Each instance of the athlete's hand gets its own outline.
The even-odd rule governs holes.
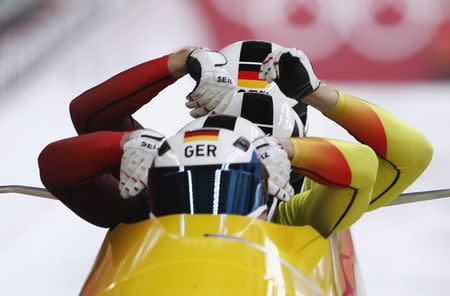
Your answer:
[[[265,137],[260,137],[253,141],[253,143],[260,158],[269,173],[268,186],[269,184],[269,194],[274,196],[280,200],[287,201],[291,198],[295,191],[289,183],[290,179],[291,166],[286,152],[282,147],[279,141],[275,137],[269,136]]]
[[[281,48],[270,54],[264,60],[260,70],[259,78],[267,80],[269,82],[275,81],[280,89],[286,96],[300,101],[306,96],[310,94],[318,88],[320,83],[314,72],[310,61],[302,51],[294,48]]]
[[[148,172],[158,151],[159,146],[164,138],[164,135],[150,129],[132,131],[123,145],[123,154],[121,162],[119,188],[121,195],[124,199],[135,196],[148,186]]]
[[[212,51],[206,48],[198,48],[190,54],[186,61],[186,67],[188,72],[197,83],[194,89],[186,98],[188,101],[185,106],[193,110],[189,113],[195,118],[203,116],[211,112],[216,113],[222,113],[228,105],[234,94],[236,87],[234,82],[230,75],[222,66],[227,63],[225,56],[218,52]]]

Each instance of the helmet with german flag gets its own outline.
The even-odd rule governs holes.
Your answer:
[[[231,130],[236,132],[243,136],[251,142],[257,138],[265,135],[265,133],[255,124],[248,120],[244,118],[235,116],[220,114],[210,115],[204,116],[190,122],[183,127],[178,133],[188,131],[199,129],[206,129],[210,128],[219,129],[219,128]]]
[[[258,217],[263,213],[267,212],[267,205],[269,198],[267,187],[267,173],[265,167],[259,158],[250,140],[238,132],[226,128],[205,127],[197,129],[186,129],[169,138],[162,144],[150,170],[148,182],[149,192],[149,205],[152,214],[156,216],[185,213],[190,214],[230,214],[247,215]]]
[[[307,109],[305,104],[285,96],[274,82],[269,83],[265,80],[259,79],[259,71],[262,63],[267,55],[282,47],[275,43],[258,40],[248,40],[233,43],[219,50],[227,58],[227,63],[223,66],[237,83],[237,93],[222,113],[246,118],[255,123],[263,129],[265,133],[280,137],[301,136],[306,135],[307,117]]]
[[[249,40],[245,41],[239,41],[231,44],[221,49],[220,52],[227,58],[227,62],[224,66],[226,70],[230,73],[232,77],[236,82],[239,90],[244,91],[267,91],[274,86],[274,82],[269,84],[266,80],[259,79],[259,71],[262,63],[267,56],[269,54],[282,47],[277,44],[269,42],[257,40]]]

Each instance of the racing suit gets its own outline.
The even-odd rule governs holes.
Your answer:
[[[41,180],[47,189],[62,202],[78,215],[89,222],[102,227],[112,227],[123,222],[130,223],[148,218],[149,213],[146,197],[149,191],[143,190],[136,198],[126,199],[122,198],[118,189],[122,151],[120,147],[120,141],[125,132],[143,128],[131,115],[148,102],[162,90],[177,80],[170,73],[168,67],[168,55],[166,55],[131,68],[86,91],[72,101],[70,105],[70,113],[75,129],[80,136],[59,141],[49,144],[41,153],[38,160],[40,169]]]
[[[343,127],[359,141],[365,145],[330,139],[318,138],[291,138],[294,148],[294,155],[291,161],[292,169],[301,173],[307,177],[305,189],[302,193],[296,195],[288,202],[284,202],[279,205],[277,215],[278,222],[290,225],[311,225],[326,237],[334,231],[343,230],[359,219],[364,212],[378,208],[390,202],[416,180],[428,165],[432,156],[432,146],[420,132],[404,123],[377,106],[339,91],[339,98],[336,106],[325,115]]]
[[[418,177],[431,159],[431,146],[420,133],[402,123],[376,106],[341,93],[337,106],[326,115],[345,128],[361,142],[369,146],[335,140],[315,138],[292,138],[295,149],[294,157],[291,162],[294,169],[308,177],[311,181],[304,192],[293,197],[290,202],[280,204],[277,216],[278,222],[293,225],[312,225],[325,236],[336,230],[346,228],[356,221],[366,210],[380,206],[393,199]],[[70,110],[73,123],[79,136],[51,143],[40,153],[39,162],[42,182],[51,193],[82,218],[98,226],[112,227],[118,224],[143,220],[148,217],[147,190],[143,190],[136,198],[124,199],[119,195],[118,184],[122,151],[119,144],[125,132],[143,127],[130,116],[147,103],[163,89],[177,80],[169,72],[167,64],[168,55],[128,69],[87,91],[71,101]],[[418,148],[415,152],[408,149],[411,145]]]

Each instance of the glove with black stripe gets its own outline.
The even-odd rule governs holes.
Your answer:
[[[281,48],[268,55],[261,66],[259,77],[260,79],[264,79],[270,82],[274,81],[286,96],[301,101],[306,96],[310,94],[318,88],[320,83],[315,74],[309,60],[302,51],[294,48]]]
[[[192,92],[188,94],[187,99],[186,107],[193,110],[189,113],[195,118],[203,116],[211,112],[218,113],[222,113],[228,105],[234,94],[236,87],[234,81],[226,70],[222,66],[226,64],[227,60],[223,54],[206,48],[198,48],[189,55],[186,61],[186,67],[188,72],[197,83]]]

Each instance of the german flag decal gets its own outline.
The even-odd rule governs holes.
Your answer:
[[[219,130],[198,130],[200,131],[185,132],[184,139],[184,143],[196,141],[216,141],[218,140]]]
[[[238,80],[238,86],[242,87],[251,88],[266,88],[268,84],[267,80],[263,80],[259,79],[259,72],[261,64],[248,64],[240,63],[239,65]]]
[[[271,51],[272,47],[271,43],[264,42],[260,41],[245,41],[242,45],[240,54],[238,76],[238,86],[249,88],[266,88],[269,83],[265,80],[259,79],[259,72],[262,62]]]

